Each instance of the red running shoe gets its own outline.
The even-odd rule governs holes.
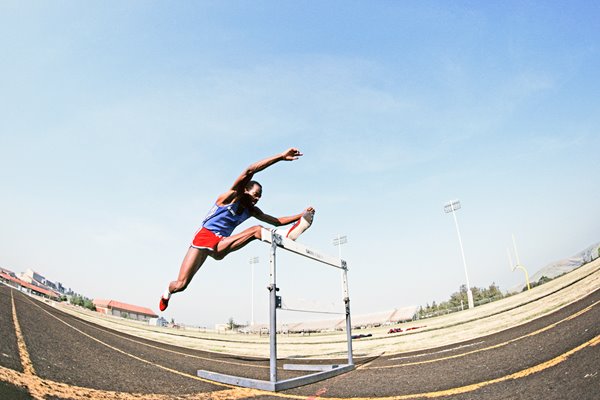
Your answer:
[[[165,311],[168,306],[169,299],[165,299],[161,296],[159,304],[159,307],[160,311]]]

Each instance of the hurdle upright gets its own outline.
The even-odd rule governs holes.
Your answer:
[[[353,361],[352,346],[350,303],[347,273],[348,269],[345,261],[338,258],[322,254],[299,243],[283,237],[275,231],[262,228],[262,241],[270,243],[270,280],[268,288],[270,297],[269,306],[270,320],[269,324],[270,380],[259,380],[201,370],[197,372],[198,376],[215,381],[245,387],[271,391],[277,391],[289,389],[313,383],[353,370],[355,366]],[[341,269],[343,297],[345,308],[346,329],[347,337],[347,364],[329,364],[325,365],[305,364],[284,364],[283,368],[287,370],[304,371],[311,371],[311,374],[284,380],[277,380],[277,309],[281,307],[281,297],[277,295],[276,270],[276,256],[277,248],[281,248],[336,268]]]

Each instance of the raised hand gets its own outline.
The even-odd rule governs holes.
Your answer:
[[[282,153],[282,159],[286,161],[291,161],[296,160],[301,156],[303,155],[298,149],[294,148],[291,148]]]

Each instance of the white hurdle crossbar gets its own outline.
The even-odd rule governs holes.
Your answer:
[[[262,241],[271,243],[270,260],[270,283],[268,287],[270,298],[270,327],[269,331],[270,349],[270,381],[253,379],[223,374],[198,369],[197,376],[214,381],[245,387],[278,392],[277,391],[289,389],[317,382],[349,371],[355,368],[353,360],[350,309],[346,262],[338,258],[322,254],[299,243],[283,237],[275,231],[262,228]],[[314,371],[310,374],[285,380],[277,380],[277,310],[281,305],[281,301],[277,293],[278,289],[276,285],[276,251],[278,247],[340,269],[342,273],[342,284],[345,307],[347,342],[348,360],[347,364],[317,365],[284,364],[283,368],[287,370],[304,371]]]

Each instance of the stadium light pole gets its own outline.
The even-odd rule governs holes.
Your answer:
[[[252,327],[255,323],[254,316],[254,265],[259,263],[259,258],[257,257],[253,257],[249,259],[249,262],[251,266],[251,273],[252,271],[251,280],[251,325]]]
[[[470,309],[474,307],[473,297],[469,281],[465,256],[461,237],[456,215],[456,210],[460,209],[461,207],[460,201],[458,199],[449,202],[444,205],[444,209],[445,213],[450,213],[453,215],[458,236],[459,242],[464,268],[466,279],[467,291],[468,305]]]
[[[341,245],[347,243],[347,236],[341,236],[338,234],[336,238],[333,239],[333,244],[334,246],[338,246],[338,251],[339,257],[341,260]]]

